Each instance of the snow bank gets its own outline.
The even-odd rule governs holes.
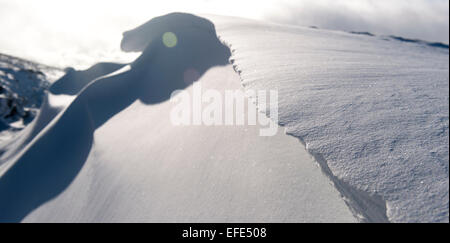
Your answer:
[[[94,222],[139,221],[162,222],[262,221],[267,222],[355,222],[354,218],[337,192],[306,152],[299,147],[296,140],[283,134],[271,138],[259,137],[257,126],[187,126],[172,126],[169,119],[173,104],[167,100],[172,90],[185,88],[192,93],[190,84],[183,78],[185,70],[196,69],[202,76],[198,82],[202,82],[204,86],[220,90],[241,88],[238,76],[228,62],[230,55],[229,49],[218,40],[211,24],[209,29],[180,27],[169,26],[158,32],[152,32],[141,37],[152,41],[135,62],[113,74],[98,77],[82,72],[70,74],[56,82],[60,95],[51,94],[39,117],[46,121],[35,120],[33,133],[37,133],[25,146],[6,158],[0,172],[0,221],[53,222],[69,221]],[[157,19],[158,26],[162,27],[171,22],[173,16],[182,17],[184,22],[208,21],[191,15],[176,14]],[[175,33],[178,39],[177,45],[169,48],[158,38],[167,31]],[[50,114],[47,109],[57,107],[54,99],[70,101],[64,110]],[[80,90],[72,101],[64,98],[78,89],[77,79],[88,85]],[[105,63],[100,69],[105,70]]]
[[[368,208],[381,209],[364,216],[370,221],[386,218],[394,222],[448,222],[449,212],[449,149],[448,145],[449,135],[449,54],[448,47],[419,41],[407,41],[403,39],[365,36],[333,31],[283,26],[252,21],[211,16],[221,39],[231,47],[233,53],[232,62],[240,75],[245,88],[258,89],[279,89],[279,114],[280,124],[286,127],[288,133],[300,139],[319,162],[338,188],[351,202],[353,208],[364,214]],[[385,207],[378,206],[385,203]]]
[[[128,66],[101,64],[91,72],[69,74],[55,84],[44,108],[27,133],[10,145],[0,161],[0,221],[189,221],[193,222],[230,221],[296,222],[354,221],[353,213],[360,221],[427,222],[448,221],[448,49],[390,39],[323,30],[275,25],[236,18],[208,16],[211,21],[188,14],[171,14],[154,19],[135,29],[125,33],[121,46],[126,51],[142,51],[142,55]],[[258,90],[277,89],[279,93],[279,118],[288,133],[299,139],[320,165],[320,170],[296,140],[282,134],[266,138],[256,136],[258,127],[172,126],[168,120],[171,105],[168,99],[174,89],[190,89],[192,80],[184,80],[184,71],[195,69],[204,85],[218,89],[235,88],[239,80],[233,69],[237,71],[245,88]],[[221,41],[231,48],[233,68],[229,63],[230,50],[217,39],[215,29]],[[168,44],[161,37],[171,32]]]

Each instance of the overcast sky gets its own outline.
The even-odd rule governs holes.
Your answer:
[[[280,23],[307,26],[313,25],[322,28],[351,31],[367,31],[381,35],[393,35],[449,43],[449,0],[443,0],[258,0],[166,0],[162,1],[140,0],[128,0],[124,1],[102,0],[0,0],[0,25],[2,33],[0,37],[0,53],[6,53],[62,67],[69,66],[84,68],[98,61],[125,61],[135,55],[123,55],[118,47],[121,39],[121,33],[142,23],[155,16],[174,11],[228,15],[257,19]]]

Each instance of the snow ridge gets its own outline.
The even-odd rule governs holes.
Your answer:
[[[257,89],[279,89],[279,125],[286,127],[286,133],[299,139],[320,165],[323,171],[333,182],[357,217],[364,222],[448,222],[448,66],[448,48],[415,41],[388,41],[382,37],[359,35],[344,32],[277,25],[248,20],[237,20],[211,16],[222,42],[230,47],[232,54],[230,61],[240,76],[244,88]]]
[[[188,87],[181,74],[190,67],[204,73],[213,66],[228,65],[229,58],[245,89],[279,90],[279,124],[285,127],[286,133],[299,139],[320,166],[323,173],[329,177],[357,218],[363,222],[448,222],[449,209],[448,150],[449,125],[448,104],[448,49],[435,47],[422,43],[399,41],[387,41],[383,38],[333,31],[276,25],[236,18],[211,16],[211,21],[180,13],[175,13],[153,19],[139,28],[125,33],[122,48],[129,51],[143,51],[142,55],[128,66],[106,63],[85,72],[70,72],[52,89],[57,95],[49,95],[39,116],[18,141],[11,144],[7,153],[1,155],[8,161],[0,167],[0,205],[3,209],[0,221],[20,221],[36,208],[46,220],[51,219],[58,207],[64,219],[114,220],[114,216],[129,215],[127,210],[119,212],[114,206],[133,207],[133,203],[124,204],[116,195],[124,193],[147,202],[145,195],[136,192],[149,190],[148,181],[134,181],[133,178],[154,178],[138,170],[125,170],[120,157],[137,165],[151,157],[143,147],[148,144],[145,139],[133,141],[129,132],[139,132],[133,137],[140,137],[141,130],[126,129],[129,123],[140,119],[127,119],[141,113],[155,112],[155,121],[160,121],[159,126],[150,126],[155,134],[167,123],[160,119],[162,112],[158,112],[170,95],[171,91]],[[180,40],[176,48],[168,48],[159,38],[168,31],[174,31]],[[171,169],[152,175],[167,178],[167,172],[196,183],[198,176],[185,176]],[[164,195],[170,198],[181,188],[172,184],[171,193],[161,195],[154,203],[163,203],[160,208],[168,208]],[[100,182],[90,180],[114,178],[117,184],[105,190]],[[301,197],[302,191],[295,187],[288,187],[289,194]],[[165,211],[150,207],[147,216]],[[132,139],[117,145],[114,141],[118,138]],[[79,198],[99,200],[89,205]],[[46,203],[57,196],[53,207]],[[152,167],[143,166],[147,172],[154,173]],[[164,150],[156,150],[164,158],[167,154]],[[268,186],[276,189],[277,184],[268,181]],[[64,100],[59,107],[54,98]],[[155,158],[153,168],[161,168]],[[134,124],[150,129],[144,119],[145,124]],[[278,161],[278,152],[270,162]],[[287,208],[274,205],[277,211]],[[86,184],[94,191],[86,192]],[[112,71],[116,73],[95,78]],[[112,207],[97,207],[106,203]],[[171,126],[166,132],[174,133]],[[311,189],[316,185],[303,185]],[[131,210],[141,216],[143,212]],[[166,220],[169,215],[159,215]],[[256,178],[265,179],[260,173]],[[92,204],[91,210],[84,210]],[[280,166],[290,166],[280,162]]]
[[[352,212],[355,217],[361,222],[389,222],[386,213],[386,202],[379,196],[375,194],[371,195],[350,185],[333,174],[323,156],[319,153],[315,153],[307,149],[310,154],[319,165],[322,171],[333,183],[336,188],[341,194],[345,202]],[[230,48],[232,55],[230,58],[230,63],[232,64],[235,71],[240,77],[241,83],[245,83],[241,75],[241,71],[233,56],[236,50],[232,48],[232,45],[218,35],[218,38],[226,45]],[[287,133],[286,134],[297,138],[301,144],[307,148],[306,144],[301,137],[297,137],[293,134]],[[255,103],[258,102],[254,99]],[[282,123],[280,125],[284,127]]]

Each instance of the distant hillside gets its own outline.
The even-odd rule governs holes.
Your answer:
[[[0,54],[0,132],[7,130],[20,130],[34,118],[37,110],[41,105],[44,95],[44,91],[58,78],[64,73],[61,69],[41,64],[4,54]]]

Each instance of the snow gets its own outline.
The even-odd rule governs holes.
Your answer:
[[[0,142],[6,141],[12,138],[22,129],[33,120],[37,111],[40,107],[44,99],[44,92],[56,79],[62,75],[63,71],[59,69],[13,57],[8,55],[0,54]]]
[[[449,46],[395,37],[373,37],[333,31],[285,26],[211,16],[220,38],[230,46],[233,52],[232,60],[242,79],[242,84],[248,89],[279,89],[279,120],[289,134],[298,138],[305,143],[308,150],[340,183],[345,183],[341,191],[351,188],[364,192],[353,194],[349,199],[353,208],[364,208],[373,204],[361,205],[360,199],[370,197],[386,204],[387,212],[377,212],[369,217],[379,217],[384,213],[391,222],[448,222],[449,214],[449,169],[448,124],[449,102]]]
[[[187,14],[171,14],[154,19],[135,29],[125,32],[121,45],[123,50],[143,52],[131,65],[101,63],[85,71],[71,71],[53,84],[36,119],[4,147],[0,162],[0,221],[55,222],[305,222],[448,222],[448,123],[449,57],[448,48],[417,41],[405,41],[398,38],[370,36],[325,30],[278,25],[230,17],[205,16],[208,20]],[[197,70],[203,86],[221,90],[242,88],[261,90],[277,89],[279,93],[279,122],[291,137],[279,132],[275,137],[260,137],[258,126],[174,126],[168,121],[173,104],[168,100],[173,89],[184,89],[192,93],[192,86],[182,78],[186,70]],[[174,33],[177,39],[176,46],[168,47],[161,40],[164,33]]]
[[[281,133],[274,137],[258,137],[258,126],[201,126],[173,127],[169,120],[169,113],[174,104],[168,101],[155,105],[147,105],[140,101],[136,101],[95,131],[93,144],[84,164],[70,185],[55,199],[45,204],[25,217],[23,222],[209,222],[352,222],[356,221],[337,192],[306,152],[296,140]],[[209,69],[200,80],[204,88],[231,89],[240,89],[239,79],[230,65]],[[192,85],[187,90],[192,94]]]
[[[260,137],[258,126],[173,126],[169,120],[173,104],[168,99],[173,89],[186,88],[192,93],[192,86],[183,79],[184,71],[194,69],[203,75],[200,80],[205,88],[226,89],[241,89],[238,76],[228,62],[230,50],[220,43],[210,25],[204,29],[191,28],[172,29],[179,41],[175,47],[168,48],[151,36],[144,37],[153,41],[136,61],[112,74],[97,73],[93,76],[84,71],[70,72],[51,87],[58,87],[58,95],[50,94],[39,115],[16,142],[12,142],[8,150],[2,157],[3,163],[0,169],[0,221],[49,222],[192,222],[247,222],[251,221],[274,222],[355,222],[356,220],[337,191],[297,140],[281,133],[274,137]],[[208,21],[189,15],[178,15],[185,21]],[[80,90],[73,80],[81,80],[88,85]],[[104,70],[108,64],[100,64],[99,70]],[[159,25],[164,25],[166,19],[161,19]],[[151,33],[158,37],[163,33]]]

